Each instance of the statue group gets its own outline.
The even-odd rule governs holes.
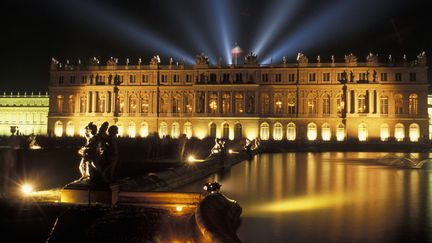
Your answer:
[[[91,122],[85,127],[85,133],[86,143],[78,152],[81,157],[81,160],[79,165],[79,169],[81,173],[81,177],[78,181],[85,181],[91,184],[108,184],[115,180],[115,171],[117,166],[118,156],[118,149],[116,139],[118,132],[118,127],[114,125],[109,127],[109,122],[104,122],[97,131],[97,126]]]

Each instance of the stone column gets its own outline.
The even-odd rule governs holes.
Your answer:
[[[93,91],[92,94],[93,92],[92,97],[92,112],[95,113],[96,111],[96,93],[98,92]]]
[[[373,90],[369,90],[371,89],[367,90],[369,91],[369,111],[368,109],[369,112],[367,113],[372,114],[374,113],[374,94]]]

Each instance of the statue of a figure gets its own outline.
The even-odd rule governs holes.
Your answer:
[[[342,81],[346,82],[347,80],[347,72],[345,71],[343,71],[341,75],[341,81]]]
[[[95,135],[96,135],[97,129],[96,125],[94,125],[91,121],[85,128],[85,133],[86,143],[83,147],[82,146],[78,152],[80,154],[81,158],[79,169],[81,174],[81,178],[78,180],[89,180],[91,176],[91,168],[95,166],[94,162],[97,156],[96,147],[97,149],[97,143]]]

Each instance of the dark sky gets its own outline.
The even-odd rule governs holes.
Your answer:
[[[333,53],[341,60],[344,54],[352,52],[362,60],[371,51],[385,57],[391,53],[397,58],[406,53],[411,59],[424,50],[432,60],[431,11],[427,8],[426,1],[404,0],[271,0],[267,1],[237,0],[216,0],[226,3],[218,13],[213,0],[157,0],[153,1],[75,0],[41,0],[27,1],[7,0],[2,2],[0,26],[1,24],[0,92],[21,91],[46,91],[48,83],[50,58],[55,57],[62,61],[69,59],[74,63],[80,57],[84,62],[93,56],[99,57],[103,63],[110,56],[118,57],[122,63],[126,57],[130,57],[133,63],[140,56],[146,64],[152,55],[162,53],[155,44],[150,43],[148,38],[155,35],[162,40],[193,57],[200,52],[212,53],[221,57],[222,36],[218,31],[219,19],[223,19],[228,27],[232,42],[238,42],[245,52],[250,51],[257,36],[260,36],[260,26],[266,28],[265,19],[277,19],[281,12],[290,20],[282,21],[265,48],[269,52],[291,33],[300,33],[293,30],[316,32],[321,29],[330,30],[322,42],[319,34],[311,35],[310,41],[313,45],[305,50],[292,50],[286,54],[293,63],[296,52],[301,51],[312,57],[318,55],[328,58]],[[355,7],[348,10],[349,15],[331,22],[314,21],[320,14],[345,1],[351,2]],[[303,2],[294,12],[277,11],[277,1]],[[206,43],[205,47],[196,45],[200,41]],[[169,60],[165,54],[162,60]],[[313,26],[305,24],[313,22]],[[349,24],[356,21],[356,25]],[[334,8],[337,14],[338,8]]]

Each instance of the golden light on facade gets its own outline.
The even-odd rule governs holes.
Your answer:
[[[307,137],[309,141],[313,141],[316,140],[317,136],[317,127],[315,123],[310,123],[309,125],[308,123],[307,130]]]
[[[136,137],[136,127],[134,123],[130,123],[132,124],[129,124],[128,131],[128,136],[132,138]]]
[[[74,127],[73,123],[69,122],[67,125],[66,130],[66,135],[69,136],[74,136]]]
[[[395,125],[395,137],[396,141],[400,142],[404,140],[405,136],[404,128],[403,124],[399,123]]]
[[[409,130],[409,137],[411,142],[417,142],[419,139],[420,135],[420,131],[419,131],[420,129],[418,125],[419,124],[414,123],[410,125]]]
[[[33,186],[31,184],[27,183],[23,184],[21,187],[21,192],[24,194],[22,195],[28,196],[32,194],[34,190]]]
[[[383,141],[387,141],[389,137],[389,128],[387,124],[382,124],[380,127],[380,140]]]
[[[326,124],[323,124],[322,129],[322,140],[325,141],[330,141],[331,137],[331,132],[330,125],[328,123],[324,123]]]
[[[140,136],[145,138],[146,137],[148,136],[148,124],[146,123],[142,123],[141,125],[140,132]]]
[[[175,212],[182,212],[184,207],[180,205],[176,206],[175,210],[177,211]]]
[[[358,128],[358,137],[359,141],[366,141],[368,137],[368,129],[366,124],[365,123],[361,123]]]
[[[59,121],[58,120],[55,124],[54,133],[56,137],[61,137],[63,134],[63,124]]]

